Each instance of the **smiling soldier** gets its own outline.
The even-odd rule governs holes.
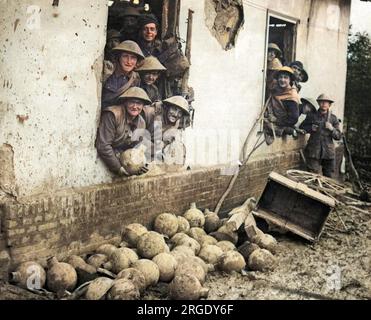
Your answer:
[[[136,87],[132,87],[119,97],[116,105],[103,109],[96,141],[96,146],[98,154],[110,171],[121,176],[128,176],[130,175],[122,165],[119,159],[120,153],[136,146],[140,141],[134,137],[141,136],[136,134],[136,130],[145,130],[146,126],[145,122],[141,115],[144,105],[152,103],[143,89]],[[141,168],[140,173],[144,173],[149,170],[145,167]]]

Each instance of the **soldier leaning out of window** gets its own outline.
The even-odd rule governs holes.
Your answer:
[[[144,58],[143,53],[137,43],[130,40],[122,42],[111,50],[114,55],[115,69],[112,75],[107,79],[103,85],[102,94],[102,108],[115,104],[116,100],[128,89],[135,86],[139,87],[141,82],[139,74],[134,70]]]
[[[157,39],[159,24],[158,19],[152,13],[147,15],[142,15],[139,20],[139,32],[138,43],[145,57],[152,56],[159,57],[162,51],[162,42]]]
[[[146,126],[145,121],[141,115],[144,106],[152,103],[143,89],[136,87],[132,87],[120,96],[116,105],[103,109],[98,130],[96,142],[96,146],[98,154],[110,171],[121,176],[127,176],[131,175],[128,170],[120,161],[120,153],[136,146],[140,143],[139,139],[139,135],[136,135],[136,130],[139,129],[145,130]],[[139,169],[137,174],[142,174],[148,171],[145,165]]]
[[[293,82],[295,77],[293,70],[289,67],[283,67],[277,71],[274,77],[277,81],[276,85],[272,90],[271,94],[267,102],[267,108],[265,113],[264,126],[264,131],[266,143],[269,145],[274,142],[274,136],[281,136],[285,134],[297,136],[294,126],[297,122],[299,117],[299,110],[300,98],[295,87],[293,87]]]
[[[145,90],[152,102],[161,101],[162,97],[156,84],[156,83],[161,73],[166,70],[166,69],[159,61],[156,57],[150,56],[145,58],[142,66],[136,70],[139,72],[141,79],[141,87]]]
[[[316,173],[321,174],[321,169],[324,176],[333,177],[335,169],[335,151],[334,140],[339,140],[342,138],[342,134],[339,128],[339,122],[336,116],[332,114],[330,108],[335,101],[324,94],[321,94],[317,99],[319,106],[319,110],[314,113],[309,113],[306,118],[299,127],[311,135],[310,136],[305,151],[306,158],[309,171]]]
[[[302,85],[301,87],[300,83],[304,83],[308,81],[309,77],[308,74],[304,68],[304,66],[302,62],[300,61],[294,61],[289,64],[289,68],[290,66],[293,70],[295,75],[295,79],[294,84],[297,89],[298,92],[300,92]]]
[[[152,142],[154,144],[155,148],[154,152],[161,152],[164,160],[168,155],[167,153],[176,149],[178,154],[174,155],[179,159],[176,164],[184,164],[185,156],[185,148],[181,140],[181,130],[180,123],[183,117],[189,116],[189,106],[187,100],[181,96],[174,96],[151,105],[144,108],[145,120],[147,125],[147,129],[150,133]]]

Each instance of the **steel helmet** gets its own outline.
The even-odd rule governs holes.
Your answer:
[[[268,50],[274,50],[278,52],[280,57],[282,56],[282,52],[280,48],[279,48],[277,44],[273,43],[269,43],[268,46]]]
[[[311,106],[314,112],[315,111],[319,109],[319,107],[318,102],[313,98],[301,98],[301,100],[302,104],[306,104],[306,103],[310,105],[311,105]]]
[[[163,103],[175,106],[183,110],[188,116],[189,114],[189,108],[187,100],[181,96],[174,96],[163,100]]]
[[[334,103],[335,101],[327,95],[325,94],[320,94],[317,99],[317,102],[322,101],[327,101],[331,103]]]
[[[111,52],[117,53],[124,52],[128,52],[136,55],[141,60],[145,58],[143,53],[139,46],[136,42],[129,40],[127,40],[122,42],[111,50],[113,51]]]
[[[293,69],[287,66],[283,66],[285,67],[281,67],[280,69],[276,70],[276,72],[274,76],[275,79],[277,79],[280,73],[287,73],[289,74],[292,81],[295,79],[294,71],[292,70]]]
[[[142,66],[135,71],[165,71],[166,69],[155,56],[149,56],[145,58]]]
[[[131,87],[118,97],[118,100],[137,99],[142,100],[146,106],[147,105],[148,105],[152,103],[152,102],[145,91],[141,88],[137,87]]]

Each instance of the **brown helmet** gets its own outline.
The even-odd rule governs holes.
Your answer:
[[[187,100],[181,96],[174,96],[163,100],[163,103],[170,105],[175,106],[181,109],[188,115],[189,115],[189,109]]]
[[[303,104],[309,104],[314,112],[319,109],[319,106],[317,102],[314,98],[301,98],[302,105]]]
[[[149,56],[144,59],[143,65],[139,68],[136,70],[140,72],[149,71],[165,71],[166,69],[160,62],[157,58],[153,56]]]
[[[113,39],[120,39],[121,37],[121,33],[118,31],[114,29],[111,29],[107,31],[107,35],[106,39],[107,41]]]
[[[141,16],[140,12],[136,8],[129,6],[130,7],[126,7],[124,12],[123,12],[119,14],[119,18],[127,17],[128,16],[139,17]]]
[[[148,105],[152,103],[152,102],[145,91],[141,88],[137,87],[131,87],[118,97],[118,100],[137,99],[142,100],[146,106],[147,105]]]
[[[282,52],[280,48],[279,48],[277,44],[273,43],[269,43],[268,46],[268,50],[275,50],[278,54],[280,58],[282,56]]]
[[[128,52],[134,54],[138,57],[138,59],[142,60],[145,58],[143,53],[139,46],[136,42],[129,40],[127,40],[122,42],[111,50],[113,53]]]
[[[279,74],[283,73],[287,73],[289,74],[292,81],[295,79],[294,71],[292,70],[293,69],[287,66],[283,66],[285,67],[281,67],[280,69],[276,70],[274,77],[276,79],[278,79]]]
[[[317,99],[317,102],[322,101],[327,101],[331,103],[334,103],[335,101],[327,95],[325,94],[320,94]]]

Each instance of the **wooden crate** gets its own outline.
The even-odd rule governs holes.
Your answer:
[[[320,236],[327,218],[335,206],[335,201],[331,198],[316,191],[311,189],[305,184],[296,182],[273,171],[269,176],[266,186],[257,204],[256,208],[253,212],[254,215],[263,219],[286,230],[290,231],[310,241],[317,241]]]

